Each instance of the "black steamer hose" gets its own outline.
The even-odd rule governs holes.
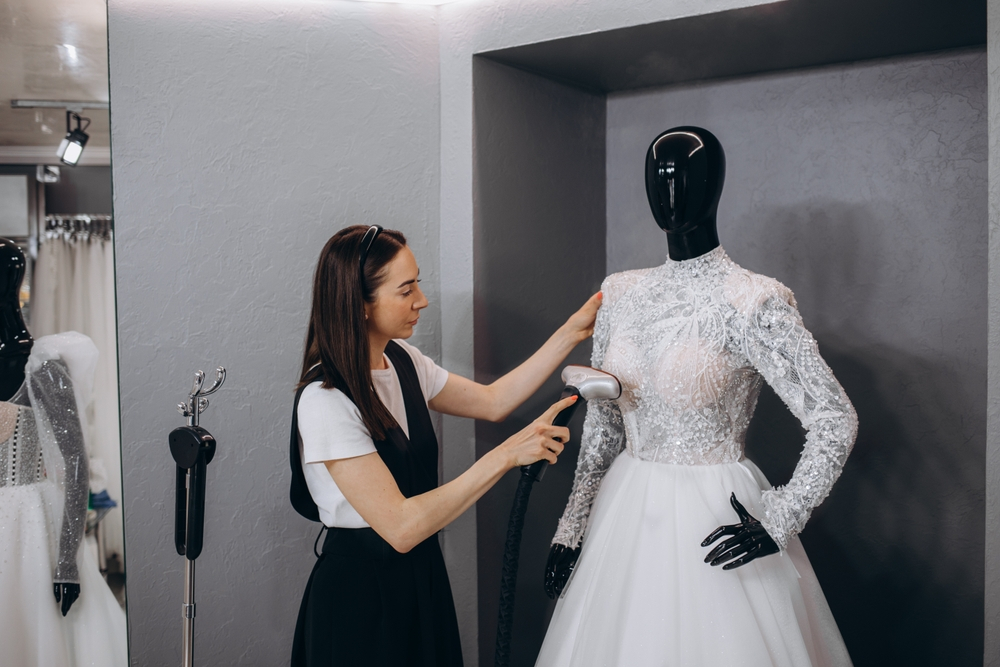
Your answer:
[[[495,667],[509,667],[511,638],[520,547],[524,522],[530,494],[534,483],[541,480],[548,465],[548,461],[542,460],[530,465],[522,467],[510,514],[503,558],[499,609],[495,649]],[[574,414],[576,409],[583,400],[577,388],[567,385],[559,400],[574,395],[579,399],[572,405],[562,410],[553,421],[553,425],[566,427]]]

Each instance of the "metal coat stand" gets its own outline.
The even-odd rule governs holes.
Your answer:
[[[178,410],[187,420],[187,425],[176,429],[169,434],[169,441],[171,453],[177,465],[175,494],[175,544],[178,554],[186,557],[184,601],[182,607],[183,629],[183,667],[194,667],[193,651],[195,608],[195,560],[200,554],[203,546],[205,503],[205,483],[207,466],[215,455],[216,439],[206,430],[199,425],[199,417],[209,406],[208,396],[219,390],[227,377],[224,367],[217,367],[216,379],[208,389],[204,387],[206,376],[202,370],[197,372],[187,401],[178,405]]]

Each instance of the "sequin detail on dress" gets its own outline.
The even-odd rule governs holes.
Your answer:
[[[42,455],[32,409],[4,403],[4,418],[0,420],[0,433],[11,432],[6,441],[0,444],[0,487],[15,486],[39,483],[44,477],[44,469]],[[5,423],[9,419],[13,424]]]
[[[857,416],[848,398],[819,353],[815,340],[804,327],[791,291],[776,280],[747,271],[733,262],[720,247],[698,258],[610,276],[603,283],[604,302],[595,325],[592,365],[614,374],[622,381],[623,393],[617,401],[593,401],[588,407],[573,490],[552,542],[576,548],[583,539],[592,505],[608,468],[624,449],[639,460],[684,465],[708,465],[738,462],[743,459],[746,431],[755,408],[762,380],[770,385],[807,430],[806,442],[792,478],[785,486],[764,491],[762,524],[782,549],[803,529],[813,509],[825,499],[840,473],[857,435]]]
[[[66,364],[56,358],[38,362],[37,367],[29,367],[24,385],[10,401],[19,406],[15,433],[0,449],[5,452],[8,460],[0,472],[6,481],[1,486],[41,483],[55,470],[55,476],[42,497],[46,499],[48,516],[61,518],[58,527],[58,555],[53,574],[53,583],[80,583],[77,556],[84,532],[89,494],[89,462],[72,382]]]

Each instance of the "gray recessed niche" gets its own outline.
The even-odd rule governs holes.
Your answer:
[[[806,324],[857,406],[862,423],[857,447],[833,493],[816,514],[802,537],[856,664],[982,665],[985,415],[987,224],[985,2],[787,2],[581,36],[479,54],[474,60],[475,366],[477,380],[489,382],[524,359],[614,271],[660,263],[666,246],[645,210],[641,163],[647,142],[672,124],[702,124],[720,135],[729,157],[729,177],[720,212],[720,235],[729,255],[748,268],[777,277],[795,290]],[[512,664],[532,665],[554,605],[540,587],[549,542],[570,490],[579,444],[580,414],[567,452],[533,492],[522,546]],[[492,664],[503,540],[516,478],[512,472],[477,505],[480,665]],[[791,475],[803,439],[798,424],[771,391],[765,390],[748,437],[748,453],[778,485]],[[478,456],[533,419],[559,394],[556,377],[503,424],[476,424]],[[748,175],[766,147],[774,147],[756,181]],[[591,346],[584,344],[568,361],[587,364]],[[864,178],[848,175],[851,165],[871,165]]]

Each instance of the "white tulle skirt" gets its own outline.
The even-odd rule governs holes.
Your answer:
[[[577,566],[557,605],[536,663],[537,667],[712,667],[723,665],[746,667],[842,667],[852,663],[819,584],[799,540],[793,539],[785,552],[761,558],[729,572],[702,562],[709,550],[699,544],[715,527],[739,521],[728,500],[733,491],[752,515],[761,516],[761,490],[771,487],[761,471],[751,462],[705,466],[689,466],[644,462],[624,453],[618,457],[603,480]]]
[[[50,523],[45,513],[40,484],[0,487],[0,664],[22,667],[128,667],[126,617],[100,573],[96,562],[88,549],[82,548],[78,560],[81,583],[81,594],[64,619],[54,596],[52,579],[54,568],[49,543]]]

